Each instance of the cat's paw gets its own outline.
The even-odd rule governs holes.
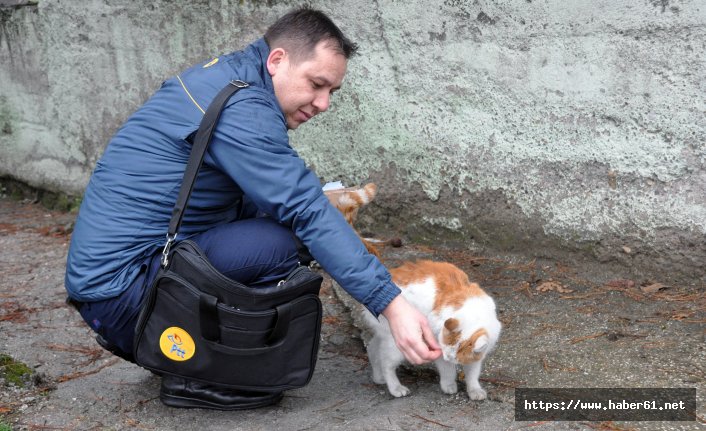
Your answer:
[[[458,392],[458,386],[456,381],[451,381],[453,382],[441,382],[440,384],[442,392],[446,393],[447,394],[454,394]]]
[[[473,400],[482,400],[486,399],[487,395],[486,391],[481,388],[468,388],[467,391],[470,399]]]
[[[400,384],[394,387],[388,387],[390,394],[394,396],[395,397],[403,397],[409,395],[411,391],[405,386]]]

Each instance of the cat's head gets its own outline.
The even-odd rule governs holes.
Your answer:
[[[464,333],[463,329],[458,319],[454,318],[449,318],[444,323],[440,341],[444,358],[447,361],[466,365],[483,359],[485,355],[491,348],[491,340],[487,330],[481,327],[474,330],[469,333]]]

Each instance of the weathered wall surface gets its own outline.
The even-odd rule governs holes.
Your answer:
[[[350,63],[348,77],[331,110],[291,135],[295,146],[325,181],[340,179],[352,184],[371,179],[380,185],[379,199],[363,220],[373,228],[384,225],[414,239],[472,244],[536,255],[570,254],[621,263],[638,273],[703,281],[706,273],[706,6],[699,0],[584,1],[580,0],[472,1],[321,1],[310,2],[330,14],[361,47],[361,54]],[[80,193],[107,140],[126,117],[157,88],[162,80],[192,63],[240,47],[262,34],[268,24],[297,2],[207,1],[82,1],[40,0],[36,7],[8,8],[0,12],[0,176],[11,176],[40,187]]]

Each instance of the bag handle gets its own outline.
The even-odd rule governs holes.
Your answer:
[[[291,318],[291,309],[292,307],[291,302],[286,302],[276,307],[277,316],[277,320],[273,329],[266,341],[266,345],[270,346],[277,344],[280,340],[284,340],[288,332]]]
[[[217,306],[218,301],[216,297],[202,292],[199,298],[199,323],[202,337],[207,340],[214,342],[220,342],[220,333]]]
[[[214,296],[201,292],[199,299],[199,320],[201,335],[204,339],[211,342],[220,344],[220,332],[217,305],[219,300]],[[265,341],[263,348],[268,348],[277,346],[281,344],[289,331],[289,327],[292,315],[291,312],[292,305],[289,301],[276,307],[276,321],[269,335]]]
[[[280,349],[287,340],[284,333],[283,338],[275,339],[269,339],[266,345],[262,347],[241,348],[228,346],[220,343],[207,340],[204,340],[208,347],[219,352],[229,355],[244,356],[254,356],[263,355],[274,350]],[[314,295],[307,295],[301,299],[314,302],[310,306],[315,304],[312,310],[306,312],[306,315],[312,314],[316,314],[316,326],[315,335],[320,333],[322,306],[318,296]],[[318,336],[313,339],[313,357],[315,361],[319,341]],[[287,331],[289,328],[292,315],[281,321],[287,323]],[[301,314],[295,318],[303,317]]]
[[[176,238],[179,229],[192,191],[197,174],[203,162],[206,150],[220,117],[223,107],[233,94],[241,89],[249,87],[248,83],[238,80],[233,80],[228,83],[216,96],[207,109],[198,128],[184,175],[178,197],[172,212],[167,235],[167,241],[162,253],[161,264],[165,269],[168,264],[168,257],[169,251]]]

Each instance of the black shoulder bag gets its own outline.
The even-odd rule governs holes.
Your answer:
[[[222,89],[207,110],[197,132],[178,198],[172,214],[160,268],[141,311],[135,332],[134,357],[139,365],[155,372],[237,389],[265,392],[276,392],[305,386],[312,377],[317,357],[321,324],[322,308],[318,294],[323,278],[302,265],[274,287],[251,288],[226,277],[215,269],[194,242],[187,240],[175,242],[184,212],[207,147],[226,101],[237,91],[249,85],[235,80]]]

